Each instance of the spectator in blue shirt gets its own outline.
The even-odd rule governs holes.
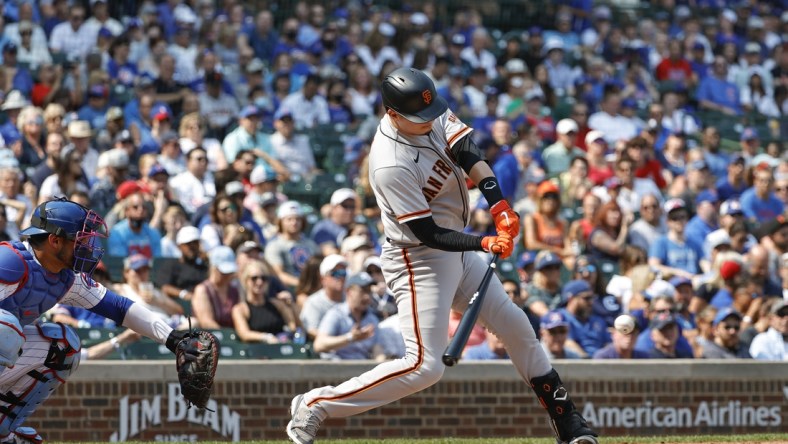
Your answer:
[[[15,42],[8,41],[3,47],[2,56],[2,66],[9,69],[9,71],[14,73],[12,81],[11,88],[20,91],[28,97],[33,87],[33,79],[28,69],[17,65],[17,54],[18,48]]]
[[[560,311],[550,311],[540,319],[540,344],[550,360],[559,359],[580,359],[581,355],[577,352],[567,347],[566,344],[570,327],[565,315]]]
[[[695,201],[695,208],[696,214],[687,224],[685,228],[685,238],[692,239],[697,243],[702,244],[707,235],[718,228],[719,200],[715,191],[705,190],[698,194]]]
[[[88,103],[79,109],[78,114],[79,120],[84,120],[89,122],[92,129],[95,131],[103,130],[106,126],[106,113],[108,109],[108,92],[105,86],[98,84],[91,87],[88,92]]]
[[[274,28],[274,21],[272,13],[267,10],[262,10],[256,17],[254,23],[246,23],[242,29],[240,37],[254,50],[256,57],[270,64],[273,61],[274,49],[279,38],[278,34]]]
[[[649,250],[649,264],[658,269],[664,274],[679,275],[692,279],[694,275],[700,273],[699,261],[703,256],[701,244],[685,236],[685,230],[688,219],[688,213],[684,201],[680,199],[670,199],[664,206],[664,211],[667,215],[668,233],[659,237],[651,246]]]
[[[574,280],[567,283],[562,290],[562,302],[566,307],[559,311],[564,315],[569,325],[569,338],[579,346],[584,355],[589,356],[608,343],[610,339],[606,321],[602,318],[593,314],[592,305],[594,297],[593,290],[586,280]]]
[[[745,216],[753,222],[773,219],[784,213],[784,204],[776,197],[772,191],[773,185],[773,177],[771,169],[768,165],[760,165],[756,167],[754,175],[753,186],[742,193],[740,201]]]
[[[593,359],[645,359],[649,358],[648,353],[635,349],[635,342],[640,330],[634,317],[630,315],[625,314],[618,317],[615,322],[615,327],[610,329],[611,333],[612,342],[594,353]]]
[[[133,87],[138,73],[137,66],[133,63],[129,61],[130,49],[130,42],[128,37],[122,35],[116,38],[111,44],[109,51],[111,57],[107,64],[107,69],[108,73],[115,84],[123,85],[130,88]]]
[[[463,359],[468,360],[486,360],[509,359],[509,356],[502,341],[493,333],[489,330],[485,330],[485,335],[486,339],[481,343],[477,345],[468,347],[463,354]]]
[[[677,346],[678,341],[682,337],[675,317],[669,313],[659,313],[651,322],[648,330],[644,333],[648,332],[652,343],[651,347],[645,348],[638,347],[639,350],[649,354],[650,358],[656,359],[677,358],[692,358],[692,354],[681,350]]]
[[[727,167],[727,173],[725,177],[720,177],[716,184],[716,188],[720,200],[725,201],[733,199],[738,200],[742,194],[748,187],[745,178],[745,158],[739,153],[733,155]]]
[[[357,208],[356,203],[358,196],[354,191],[348,188],[341,188],[333,193],[330,200],[330,208],[328,218],[322,220],[315,224],[312,230],[311,235],[312,240],[320,246],[324,256],[333,253],[338,252],[339,242],[346,236],[349,225],[353,222]]]
[[[113,226],[110,230],[108,252],[109,256],[120,256],[127,257],[133,254],[141,254],[149,258],[161,257],[161,234],[147,223],[147,212],[142,194],[136,193],[127,197],[123,203],[125,207],[125,219]]]
[[[716,56],[711,71],[707,77],[701,81],[697,90],[696,95],[701,109],[717,111],[727,115],[737,115],[741,114],[740,94],[739,89],[734,83],[727,81],[728,66],[725,58],[721,56]]]
[[[486,147],[486,154],[491,164],[493,171],[498,179],[503,197],[509,201],[513,201],[515,195],[520,173],[518,163],[511,150],[512,135],[511,124],[502,118],[492,124],[492,130],[491,139]]]

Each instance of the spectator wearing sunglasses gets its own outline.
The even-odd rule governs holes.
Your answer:
[[[300,313],[300,319],[310,338],[315,338],[318,333],[318,329],[323,318],[331,308],[345,301],[345,283],[347,276],[347,262],[344,257],[338,254],[332,254],[325,257],[321,263],[319,269],[321,288],[306,299]]]
[[[726,308],[719,311],[715,317],[712,324],[714,331],[714,337],[712,341],[705,342],[702,348],[700,357],[710,359],[733,359],[742,358],[747,359],[751,358],[748,348],[740,341],[741,324],[743,317],[739,312],[732,308]]]
[[[749,352],[754,359],[767,360],[788,361],[788,328],[788,305],[784,300],[780,300],[772,306],[769,316],[769,327],[767,331],[759,334],[754,338],[749,348]]]
[[[657,280],[646,290],[645,294],[650,300],[649,306],[645,311],[635,310],[632,314],[638,321],[640,325],[648,326],[638,335],[635,348],[653,356],[658,352],[662,354],[671,354],[667,357],[679,357],[690,358],[694,356],[689,341],[681,334],[684,327],[684,321],[676,315],[675,288],[666,281]],[[666,331],[671,323],[677,325],[677,337],[673,339],[672,331]],[[656,328],[659,332],[652,332]],[[665,316],[669,316],[668,320]]]
[[[290,340],[285,331],[295,331],[300,325],[292,295],[273,274],[268,265],[258,260],[253,260],[244,267],[241,273],[241,279],[245,293],[245,299],[233,306],[232,315],[234,327],[241,340],[247,342],[261,342],[273,344]]]

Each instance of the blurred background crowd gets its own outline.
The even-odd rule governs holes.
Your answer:
[[[404,354],[394,300],[384,282],[379,255],[382,242],[379,211],[367,177],[367,153],[383,110],[377,85],[395,67],[409,66],[426,71],[455,114],[475,129],[473,136],[488,158],[508,199],[525,224],[514,257],[500,264],[499,273],[511,298],[526,311],[546,350],[555,358],[706,357],[788,359],[788,160],[782,142],[788,131],[788,10],[785,3],[755,0],[545,1],[500,0],[495,2],[335,0],[331,1],[149,0],[5,0],[0,6],[0,239],[16,240],[36,204],[61,195],[101,212],[110,228],[106,257],[96,273],[97,279],[153,309],[174,326],[225,329],[237,343],[307,344],[324,359],[384,359]],[[114,329],[108,320],[68,307],[56,307],[48,316],[81,329]],[[468,359],[506,358],[499,341],[478,326],[465,353]],[[485,201],[471,188],[475,208],[466,232],[483,235],[495,231]]]

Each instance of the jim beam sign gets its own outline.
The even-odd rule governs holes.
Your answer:
[[[154,441],[163,441],[192,442],[199,440],[197,434],[183,433],[175,433],[167,431],[178,428],[172,426],[160,427],[165,423],[169,424],[184,422],[201,425],[235,442],[239,441],[240,435],[240,415],[225,405],[220,405],[213,399],[209,400],[206,410],[201,410],[193,407],[188,409],[185,401],[181,394],[179,383],[169,383],[167,387],[167,413],[163,415],[162,395],[157,395],[152,398],[130,403],[128,395],[121,398],[119,408],[119,429],[110,436],[109,441],[114,442],[122,442],[132,439],[144,431],[154,427],[162,429],[162,433],[155,435]]]

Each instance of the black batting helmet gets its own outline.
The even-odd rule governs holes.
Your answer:
[[[384,106],[393,110],[410,121],[416,123],[424,123],[434,120],[445,112],[448,108],[447,102],[437,94],[434,84],[430,78],[419,70],[411,68],[400,68],[391,72],[384,80],[381,87],[382,97]]]

